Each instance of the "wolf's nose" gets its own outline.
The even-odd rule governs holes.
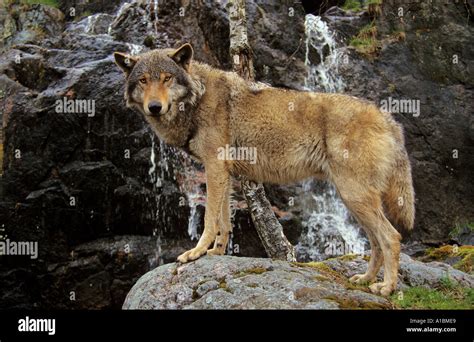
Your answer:
[[[151,114],[154,115],[159,115],[160,111],[161,113],[162,106],[160,102],[153,101],[149,103],[148,108]]]

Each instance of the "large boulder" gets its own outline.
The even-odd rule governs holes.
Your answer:
[[[266,259],[222,256],[204,257],[194,262],[182,265],[174,263],[160,266],[141,277],[128,294],[122,309],[349,309],[363,308],[370,309],[388,309],[394,307],[393,303],[386,298],[371,294],[367,287],[349,283],[348,279],[356,273],[364,273],[367,267],[366,257],[352,255],[315,263],[291,263]],[[474,277],[457,270],[446,264],[437,262],[425,264],[402,254],[400,260],[400,272],[398,286],[398,291],[404,291],[415,285],[429,289],[438,289],[445,285],[448,277],[451,285],[466,288],[474,288]],[[377,277],[382,281],[382,273]]]
[[[192,263],[183,265],[169,264],[159,267],[143,276],[134,286],[126,298],[123,309],[328,309],[351,308],[391,308],[390,302],[383,298],[357,289],[348,289],[347,281],[334,275],[325,268],[309,267],[300,266],[286,262],[267,259],[232,257],[204,257]]]

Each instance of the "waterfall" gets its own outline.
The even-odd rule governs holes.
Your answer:
[[[360,235],[360,230],[352,219],[350,214],[337,194],[335,187],[327,183],[315,185],[313,181],[305,181],[302,185],[304,193],[308,193],[309,189],[316,194],[301,199],[304,218],[303,222],[304,230],[296,247],[299,258],[307,261],[312,260],[322,260],[337,255],[349,253],[363,253],[367,240]],[[306,50],[305,57],[305,63],[308,68],[308,74],[305,80],[305,88],[312,91],[333,92],[342,92],[344,88],[344,82],[338,72],[338,68],[344,57],[344,49],[337,46],[335,34],[321,18],[308,13],[305,19]],[[318,64],[313,64],[311,56],[318,60]]]
[[[305,63],[308,67],[309,72],[305,80],[305,86],[308,90],[330,92],[341,92],[344,88],[344,83],[338,72],[339,65],[344,55],[342,48],[338,48],[335,38],[335,33],[331,32],[327,24],[318,16],[308,14],[305,19],[305,32],[306,38],[305,42],[306,48],[305,59]],[[315,65],[310,59],[310,53],[316,52],[319,58],[319,63]]]

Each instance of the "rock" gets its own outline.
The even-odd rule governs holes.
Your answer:
[[[308,69],[304,63],[305,57],[305,42],[304,19],[305,13],[302,5],[296,3],[284,4],[278,2],[256,1],[248,1],[246,8],[248,19],[248,29],[249,43],[254,53],[254,63],[256,78],[260,81],[269,83],[275,86],[297,89],[302,89]]]
[[[205,256],[192,263],[182,265],[173,263],[161,266],[141,277],[128,294],[122,309],[340,309],[371,308],[385,309],[392,308],[392,303],[386,298],[369,293],[367,287],[351,285],[347,279],[357,273],[364,273],[367,267],[367,261],[359,256],[349,256],[332,259],[319,263],[295,264],[267,259],[249,258],[225,256]],[[402,254],[400,260],[399,291],[412,286],[421,286],[433,289],[438,289],[445,285],[448,276],[452,285],[470,288],[474,287],[474,277],[470,275],[454,269],[447,264],[436,262],[425,264]]]
[[[328,270],[301,266],[281,261],[266,259],[235,257],[228,256],[220,257],[212,257],[206,256],[186,265],[169,264],[159,267],[141,277],[129,293],[123,305],[123,309],[329,309],[352,308],[391,308],[390,302],[384,298],[356,289],[347,289],[345,281],[335,281]]]
[[[403,290],[408,287],[421,286],[432,289],[436,289],[445,285],[448,278],[455,285],[469,288],[474,287],[474,277],[466,273],[460,271],[445,263],[437,262],[424,263],[416,260],[401,252],[400,258],[400,262],[398,288]],[[364,258],[358,257],[346,257],[348,256],[326,260],[323,262],[337,272],[348,278],[356,274],[364,273],[367,268],[367,262]],[[383,280],[383,273],[381,269],[378,275],[379,282]]]
[[[400,278],[403,283],[409,286],[421,286],[429,288],[439,288],[443,286],[448,278],[455,284],[469,288],[474,288],[474,278],[473,276],[455,269],[451,266],[445,263],[439,262],[422,263],[422,262],[413,260],[402,253],[400,260]]]
[[[90,15],[97,12],[110,14],[116,11],[119,6],[123,3],[123,0],[111,0],[107,1],[95,0],[82,1],[72,0],[60,0],[59,3],[59,8],[62,12],[66,14],[66,20],[76,20],[79,18]]]
[[[0,21],[5,29],[2,33],[2,37],[0,37],[0,48],[10,46],[16,44],[35,43],[46,38],[56,42],[65,26],[65,18],[63,12],[53,7],[37,4],[29,5],[15,1],[12,2],[0,4]]]

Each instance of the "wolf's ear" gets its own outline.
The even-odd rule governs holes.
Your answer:
[[[126,74],[127,75],[129,75],[138,60],[138,58],[137,57],[133,57],[119,52],[114,52],[114,56],[115,62]]]
[[[180,47],[170,55],[169,55],[176,63],[182,67],[187,71],[189,71],[190,64],[193,57],[193,49],[192,47],[188,42]]]

